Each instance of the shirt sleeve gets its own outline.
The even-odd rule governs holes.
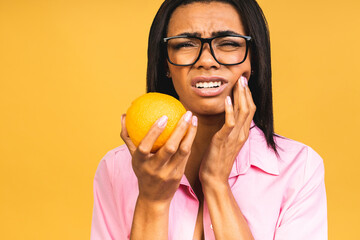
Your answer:
[[[112,173],[113,169],[114,153],[109,152],[101,161],[99,165],[95,174],[94,183],[94,201],[92,221],[91,232],[91,240],[99,240],[128,239],[128,236],[124,235],[126,232],[123,228],[120,219],[119,213],[114,196],[112,179],[113,175]]]
[[[276,230],[274,240],[284,240],[286,239],[299,240],[311,239],[314,240],[322,240],[327,239],[327,204],[324,177],[324,167],[322,158],[313,150],[309,147],[307,162],[305,168],[302,184],[292,201],[284,211],[280,224]]]

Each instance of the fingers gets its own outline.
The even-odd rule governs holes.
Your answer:
[[[218,133],[219,139],[225,139],[230,133],[233,127],[235,132],[240,132],[240,130],[245,131],[246,136],[250,128],[251,122],[254,116],[256,109],[256,107],[253,101],[251,93],[248,84],[247,79],[242,75],[234,87],[233,95],[234,99],[233,115],[225,103],[225,124],[222,129]],[[231,122],[233,118],[235,123],[231,129]]]
[[[234,109],[232,105],[231,99],[228,95],[225,100],[225,122],[223,126],[216,134],[214,140],[218,140],[221,141],[225,139],[226,139],[233,129],[235,125],[235,120]]]
[[[241,78],[237,82],[234,88],[233,94],[234,102],[234,107],[232,107],[231,102],[231,98],[227,97],[225,101],[225,124],[216,135],[215,139],[222,141],[228,137],[233,129],[234,127],[237,133],[241,129],[249,122],[248,129],[250,128],[251,121],[253,117],[254,113],[250,114],[252,112],[249,110],[255,108],[255,104],[253,103],[250,91],[248,87],[247,80],[245,77],[241,76]]]
[[[187,162],[189,155],[190,157],[191,149],[192,145],[196,135],[198,123],[198,120],[196,116],[192,116],[192,118],[191,123],[185,136],[181,142],[177,152],[169,163],[171,165],[176,166],[180,169],[177,170],[180,172],[184,172]]]
[[[238,96],[237,96],[239,104],[238,106],[239,110],[239,115],[237,116],[237,120],[238,126],[243,126],[245,122],[248,118],[250,111],[250,109],[248,101],[246,94],[246,92],[248,88],[247,79],[244,77],[242,75],[237,84],[238,84]]]
[[[121,117],[121,126],[122,126],[120,135],[123,140],[127,146],[132,156],[136,149],[135,145],[134,145],[129,136],[127,131],[125,122],[126,114],[123,114]]]
[[[188,110],[182,117],[179,121],[176,127],[167,141],[163,147],[159,149],[159,150],[156,154],[161,157],[159,158],[161,159],[165,159],[163,163],[175,154],[178,150],[180,143],[185,135],[187,130],[188,130],[192,117],[192,113]]]
[[[234,111],[235,116],[236,120],[239,113],[239,93],[240,95],[239,89],[240,85],[239,84],[240,82],[240,78],[236,83],[234,87],[233,94],[234,110]]]

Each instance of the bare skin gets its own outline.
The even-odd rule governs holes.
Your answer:
[[[125,116],[122,120],[122,130],[121,137],[127,145],[132,156],[133,169],[139,181],[139,194],[135,210],[131,234],[131,239],[168,239],[168,222],[170,202],[179,186],[181,178],[184,173],[200,201],[200,206],[193,239],[203,239],[202,207],[205,200],[207,204],[216,239],[253,239],[250,229],[235,200],[228,183],[228,178],[235,159],[248,137],[251,122],[256,109],[249,89],[247,85],[251,70],[251,66],[249,57],[241,65],[227,66],[221,65],[216,62],[210,53],[209,46],[205,44],[201,57],[194,65],[185,67],[168,64],[172,79],[180,100],[188,111],[187,116],[182,118],[174,132],[165,145],[154,154],[149,152],[156,139],[161,133],[165,126],[156,122],[137,149],[129,139],[125,126]],[[177,8],[171,17],[168,28],[168,36],[175,36],[184,32],[196,33],[204,37],[210,37],[217,32],[230,30],[239,34],[245,35],[239,14],[230,4],[217,2],[209,3],[194,3]],[[193,91],[191,80],[198,76],[220,76],[226,80],[226,88],[220,94],[210,97],[200,96]]]

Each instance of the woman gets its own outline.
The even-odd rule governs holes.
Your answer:
[[[153,126],[137,149],[128,137],[123,114],[121,136],[126,144],[109,152],[100,163],[94,180],[94,208],[91,239],[296,239],[327,239],[327,219],[323,161],[311,148],[300,143],[275,135],[273,129],[271,82],[270,47],[266,22],[261,10],[255,0],[201,1],[166,0],[161,6],[154,20],[149,36],[148,69],[147,83],[149,92],[154,91],[166,93],[177,97],[188,110],[165,145],[154,154],[150,154],[151,147],[166,125],[167,117],[163,116]]]

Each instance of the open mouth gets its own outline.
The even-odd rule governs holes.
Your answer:
[[[191,81],[191,84],[192,88],[196,94],[202,97],[214,97],[219,95],[225,90],[227,85],[228,85],[228,81],[224,78],[220,76],[196,76],[198,77],[194,77]]]
[[[197,82],[195,85],[196,88],[204,89],[205,88],[217,88],[221,86],[222,84],[222,82],[220,81],[216,81],[212,82],[212,81],[210,82]]]

